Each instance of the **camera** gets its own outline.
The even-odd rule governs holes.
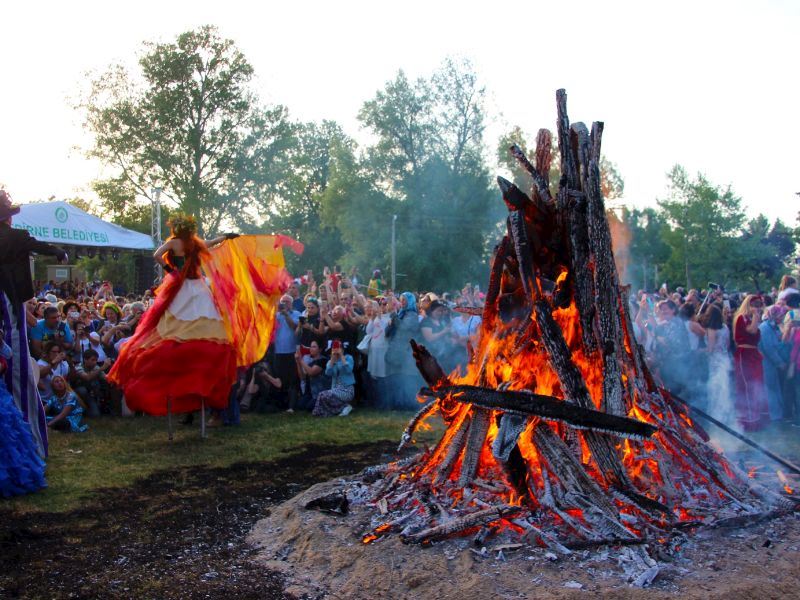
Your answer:
[[[304,325],[306,322],[306,317],[304,316],[300,316],[298,320],[301,325]]]

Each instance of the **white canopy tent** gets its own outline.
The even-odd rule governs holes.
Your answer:
[[[150,236],[107,222],[63,201],[54,201],[45,203],[23,205],[19,214],[13,216],[13,228],[26,229],[38,240],[59,245],[69,245],[136,250],[151,250],[155,247]]]

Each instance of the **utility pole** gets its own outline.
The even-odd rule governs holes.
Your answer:
[[[391,244],[391,286],[393,291],[397,290],[396,289],[396,226],[397,214],[392,215]]]
[[[155,248],[160,247],[162,243],[161,232],[161,208],[160,197],[162,190],[159,186],[151,189],[152,196],[151,207],[151,235]],[[161,265],[156,262],[155,269],[155,280],[160,283],[164,275]]]

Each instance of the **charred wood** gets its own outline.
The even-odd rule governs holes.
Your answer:
[[[486,440],[490,424],[491,415],[488,410],[482,408],[474,407],[463,458],[458,483],[458,487],[463,487],[470,483],[474,478],[476,473],[482,450]]]
[[[507,505],[499,505],[488,509],[482,510],[418,532],[404,536],[402,542],[407,543],[422,543],[434,541],[459,533],[465,530],[478,525],[485,525],[497,520],[510,517],[521,512],[522,507]]]
[[[583,123],[573,126],[578,138],[583,190],[587,197],[589,236],[594,265],[594,278],[599,331],[604,363],[603,405],[606,410],[615,414],[626,414],[629,407],[623,402],[622,377],[619,360],[623,343],[620,310],[627,310],[620,301],[618,276],[615,264],[610,232],[601,188],[599,163],[601,139],[603,127],[601,123],[595,122],[592,127],[591,141]]]
[[[412,441],[412,437],[420,423],[433,413],[438,409],[438,401],[433,401],[423,406],[413,417],[405,429],[401,437],[401,441],[397,451],[400,452],[408,443]]]
[[[467,414],[463,419],[460,425],[450,440],[446,456],[438,467],[438,472],[436,480],[439,484],[445,482],[449,477],[456,463],[464,448],[467,438],[472,418],[471,414]]]
[[[522,285],[525,293],[528,298],[536,298],[542,294],[537,281],[532,260],[533,253],[526,229],[525,219],[523,211],[517,210],[509,213],[508,220],[509,237],[512,239]]]
[[[566,187],[576,190],[580,187],[579,175],[570,143],[570,124],[567,112],[567,97],[565,89],[559,89],[556,93],[557,115],[557,126],[558,142],[561,164],[561,173],[566,179]]]
[[[423,388],[419,393],[423,396],[431,396],[437,398],[450,397],[458,402],[472,405],[488,410],[498,410],[527,417],[537,416],[547,420],[561,422],[580,429],[597,430],[626,437],[639,438],[649,437],[657,430],[654,426],[634,419],[609,414],[589,408],[552,397],[537,394],[527,391],[493,390],[478,386],[462,385],[452,385],[433,390]]]
[[[504,269],[505,261],[509,248],[509,241],[506,235],[495,248],[491,266],[489,282],[487,289],[483,313],[482,328],[485,331],[494,324],[494,317],[496,314],[496,303],[501,290],[502,275]]]
[[[547,170],[544,175],[538,168],[533,166],[525,155],[521,148],[515,144],[510,147],[511,154],[530,175],[533,181],[533,190],[537,198],[543,203],[552,203],[552,199],[549,189],[549,161]],[[537,160],[539,150],[537,144]],[[539,207],[541,210],[541,203]]]
[[[569,274],[575,295],[575,302],[579,313],[583,345],[587,353],[591,354],[596,350],[597,346],[594,330],[594,318],[595,312],[592,269],[589,249],[588,230],[586,211],[586,203],[582,194],[571,198],[567,188],[560,188],[559,193],[559,204],[563,205],[561,212],[561,218],[568,233],[568,241],[571,268]]]

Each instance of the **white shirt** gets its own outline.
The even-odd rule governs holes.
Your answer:
[[[41,396],[43,400],[50,398],[53,394],[51,384],[52,378],[59,375],[65,378],[67,378],[70,369],[68,361],[62,361],[59,365],[53,367],[50,373],[40,378],[41,388]],[[37,361],[37,365],[42,366],[48,366],[51,364],[46,361],[41,359]]]

